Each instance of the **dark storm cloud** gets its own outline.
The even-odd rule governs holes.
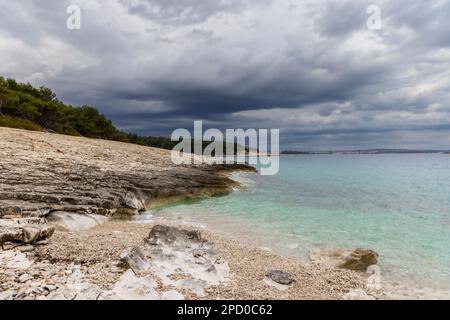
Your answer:
[[[0,36],[1,74],[53,88],[61,99],[76,105],[90,104],[96,106],[123,129],[144,134],[169,135],[174,128],[183,127],[191,128],[193,119],[204,119],[207,125],[221,128],[280,127],[285,148],[323,148],[387,146],[425,146],[450,145],[450,140],[445,135],[450,123],[450,52],[450,1],[324,0],[317,1],[257,0],[143,0],[65,1],[55,0],[15,2],[0,0]],[[65,27],[66,9],[69,4],[78,4],[82,11],[82,30],[72,31]],[[366,28],[367,7],[373,4],[380,6],[382,17],[382,29],[371,31]]]

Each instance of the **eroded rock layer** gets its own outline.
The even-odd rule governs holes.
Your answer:
[[[118,142],[4,128],[0,128],[0,222],[10,219],[37,218],[48,217],[51,213],[55,219],[70,213],[89,215],[111,216],[116,215],[133,215],[146,208],[156,199],[175,197],[184,197],[225,193],[236,184],[220,172],[230,170],[230,166],[208,165],[176,165],[171,162],[170,151]],[[231,169],[250,169],[245,166],[231,166]]]

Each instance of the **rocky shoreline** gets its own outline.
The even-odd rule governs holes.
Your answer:
[[[0,218],[11,218],[15,217],[40,218],[53,213],[70,212],[111,216],[126,215],[133,215],[147,208],[157,199],[220,194],[228,192],[236,183],[221,173],[235,169],[248,170],[253,168],[241,165],[174,165],[169,157],[171,151],[118,142],[4,128],[0,128]]]
[[[62,222],[63,227],[77,229],[78,225],[69,225],[76,222],[88,227],[104,221],[103,217],[116,218],[122,217],[128,218],[148,208],[158,201],[180,197],[194,197],[216,195],[228,192],[238,184],[222,173],[232,170],[252,170],[251,167],[240,165],[220,165],[176,166],[171,162],[170,151],[111,141],[90,139],[40,132],[34,132],[0,127],[0,245],[10,241],[26,243],[34,243],[48,238],[55,230],[46,226],[46,221]]]
[[[66,299],[100,300],[105,299],[340,299],[351,298],[356,291],[358,299],[370,297],[360,293],[365,288],[365,278],[362,273],[313,263],[304,265],[295,260],[278,256],[265,250],[245,246],[237,242],[209,232],[166,225],[152,225],[131,223],[126,221],[109,221],[84,231],[70,232],[57,230],[47,245],[35,246],[22,246],[0,252],[0,260],[3,271],[0,276],[0,299],[37,299],[41,300]]]
[[[123,143],[4,128],[0,128],[0,300],[9,299],[219,299],[376,299],[378,292],[367,292],[367,275],[363,271],[370,265],[377,263],[378,256],[374,251],[359,249],[343,253],[336,259],[339,263],[327,264],[322,261],[306,264],[231,240],[207,230],[199,231],[194,227],[138,224],[128,221],[134,216],[160,202],[178,198],[211,196],[225,194],[240,185],[227,176],[237,170],[255,170],[251,167],[240,165],[175,165],[170,161],[170,151]]]

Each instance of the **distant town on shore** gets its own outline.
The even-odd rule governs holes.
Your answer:
[[[450,154],[450,150],[424,150],[402,149],[366,149],[364,150],[349,150],[327,151],[295,151],[289,150],[281,152],[282,155],[308,155],[329,154],[435,154],[437,153]]]

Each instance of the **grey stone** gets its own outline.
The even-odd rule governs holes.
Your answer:
[[[0,244],[8,242],[16,242],[28,244],[51,237],[54,231],[54,227],[50,226],[34,224],[23,224],[16,221],[12,221],[3,219],[0,219]]]
[[[7,291],[0,292],[0,301],[5,300],[10,300],[14,298],[16,294],[17,293],[13,290],[5,290]]]
[[[45,285],[44,288],[45,289],[49,291],[50,292],[55,290],[58,288],[54,285]]]
[[[295,280],[292,275],[286,272],[278,270],[270,270],[266,275],[268,278],[279,284],[286,285],[291,285]]]
[[[22,237],[22,241],[25,243],[32,243],[36,241],[39,237],[40,233],[40,229],[39,228],[31,227],[24,227],[26,228],[22,228],[23,235]]]
[[[127,192],[127,193],[124,198],[124,206],[127,208],[138,210],[140,210],[144,209],[144,204],[142,200],[138,199],[134,193],[132,192]]]
[[[29,280],[30,279],[32,278],[27,274],[25,273],[21,275],[20,275],[18,279],[20,283],[23,283]]]
[[[101,294],[103,292],[96,285],[89,283],[80,283],[73,285],[73,289],[76,293],[74,300],[97,300]]]
[[[149,264],[141,249],[138,247],[133,247],[126,250],[121,254],[120,259],[123,264],[127,267],[132,268],[133,272],[138,273],[146,270],[149,268]]]
[[[160,242],[172,243],[176,241],[187,242],[197,242],[201,241],[201,232],[194,230],[189,230],[179,229],[174,227],[161,225],[155,225],[152,229],[146,241],[147,244],[154,245],[158,244]]]
[[[26,245],[18,247],[18,250],[22,252],[29,252],[34,250],[34,247],[31,245]]]

